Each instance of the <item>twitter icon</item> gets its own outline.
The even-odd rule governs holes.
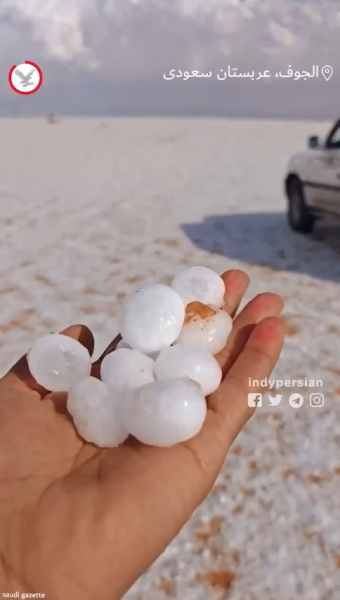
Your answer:
[[[277,394],[274,396],[269,395],[269,405],[273,407],[279,405],[282,399],[282,394]]]

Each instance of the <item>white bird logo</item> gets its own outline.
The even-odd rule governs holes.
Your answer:
[[[281,394],[277,394],[274,396],[269,395],[269,405],[272,406],[278,406],[280,403],[282,399],[282,395]]]
[[[13,72],[22,80],[20,83],[23,87],[27,87],[31,85],[34,85],[34,82],[31,82],[30,80],[32,76],[36,69],[34,68],[26,75],[25,75],[18,69],[17,69]]]

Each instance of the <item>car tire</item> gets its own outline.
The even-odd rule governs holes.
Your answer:
[[[315,218],[309,212],[305,202],[303,186],[300,180],[296,176],[289,181],[287,190],[288,200],[288,222],[292,230],[303,233],[309,233],[313,231],[315,223]]]

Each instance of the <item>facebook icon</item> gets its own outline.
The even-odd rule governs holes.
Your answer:
[[[252,393],[248,394],[248,406],[251,407],[261,407],[263,403],[263,397],[261,393]]]

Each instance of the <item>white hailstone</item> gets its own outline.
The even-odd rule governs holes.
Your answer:
[[[185,321],[180,335],[176,342],[176,344],[196,349],[204,349],[214,355],[223,349],[232,328],[232,318],[223,310],[204,305],[199,302],[192,302],[187,306]]]
[[[177,291],[182,298],[185,304],[198,301],[206,305],[215,306],[219,308],[224,305],[225,285],[223,279],[216,273],[212,270],[203,266],[195,266],[182,271],[176,275],[171,285],[172,288]]]
[[[66,392],[79,381],[90,375],[91,371],[91,358],[87,349],[78,341],[62,334],[55,333],[44,336],[38,339],[30,350],[27,356],[28,364],[30,372],[37,382],[39,384],[51,392]]]
[[[123,388],[131,388],[140,387],[146,384],[154,381],[154,361],[149,357],[137,350],[126,348],[121,348],[107,355],[103,360],[101,366],[101,379],[112,387]]]
[[[168,447],[191,438],[199,433],[204,422],[207,408],[205,398],[202,391],[197,383],[186,378],[162,382],[151,383],[130,394],[124,406],[124,420],[126,429],[141,442],[150,445]]]
[[[124,401],[124,396],[122,392],[111,388],[103,382],[93,377],[88,377],[75,385],[68,394],[67,403],[67,409],[73,418],[75,426],[79,434],[87,441],[95,444],[100,447],[114,447],[124,442],[128,435],[123,423],[123,411],[122,404]]]
[[[219,387],[222,377],[222,371],[216,359],[208,351],[188,348],[178,345],[163,349],[155,363],[154,371],[156,380],[161,381],[169,380],[186,377],[198,383],[203,391],[204,396],[210,395]]]
[[[184,321],[185,311],[185,306],[179,294],[169,287],[161,284],[143,286],[136,294],[127,300],[123,308],[120,331],[123,338],[131,347],[147,354],[159,351],[165,347],[170,346],[176,339],[180,333]]]

